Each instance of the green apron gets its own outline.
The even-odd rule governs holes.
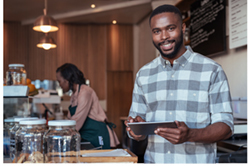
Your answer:
[[[110,149],[110,139],[108,130],[106,126],[106,123],[97,121],[87,117],[83,125],[79,131],[80,134],[83,141],[88,142],[90,142],[93,146],[98,147],[102,146],[102,149]],[[71,107],[71,105],[70,104],[69,109],[71,116],[72,116],[75,114],[77,106]],[[112,127],[115,127],[113,123],[108,123],[107,125],[112,129]],[[82,85],[79,85],[79,92],[80,90],[80,86]]]

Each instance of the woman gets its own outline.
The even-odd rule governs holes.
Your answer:
[[[86,141],[89,142],[96,147],[102,146],[103,149],[108,149],[111,147],[116,147],[119,143],[118,139],[115,133],[112,129],[116,125],[107,122],[107,117],[104,111],[101,107],[97,96],[93,89],[85,84],[85,79],[83,74],[74,64],[66,63],[60,67],[56,70],[56,74],[57,80],[64,93],[70,90],[74,91],[70,100],[71,104],[69,108],[68,118],[76,121],[76,128],[81,135],[82,141]]]

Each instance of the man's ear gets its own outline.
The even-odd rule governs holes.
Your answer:
[[[184,23],[182,23],[182,30],[183,34],[185,34],[186,24]]]

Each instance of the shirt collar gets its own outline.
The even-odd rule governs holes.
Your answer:
[[[190,46],[185,46],[186,50],[187,49],[184,54],[174,61],[174,63],[176,63],[184,67],[185,65],[188,61],[189,57],[194,53]],[[164,59],[161,55],[160,57],[160,61],[164,68],[166,65],[170,65],[170,62],[169,61]]]

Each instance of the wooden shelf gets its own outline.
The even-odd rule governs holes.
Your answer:
[[[197,0],[182,0],[178,2],[175,6],[178,8],[179,8],[180,11],[183,12],[181,11],[186,11],[190,10],[190,4],[191,4]]]
[[[188,41],[187,42],[186,40],[185,45],[190,45],[190,40]]]
[[[184,19],[183,22],[184,23],[188,22],[190,19],[190,17],[188,17]]]

